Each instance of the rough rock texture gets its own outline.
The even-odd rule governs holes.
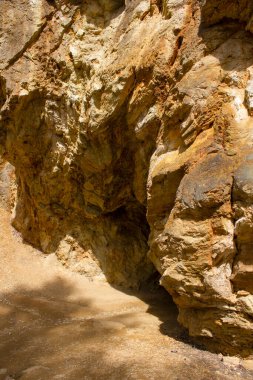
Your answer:
[[[15,203],[15,195],[16,191],[15,180],[15,170],[13,166],[9,163],[0,158],[0,208],[7,211],[10,211],[13,207]]]
[[[60,260],[68,267],[91,276],[104,274],[109,282],[137,286],[153,273],[151,260],[161,275],[161,283],[172,296],[179,309],[179,321],[194,335],[226,352],[249,353],[253,346],[253,68],[253,0],[125,0],[72,1],[68,0],[1,0],[0,31],[0,137],[2,157],[16,168],[17,196],[13,224],[23,235],[24,239],[47,253],[56,252]]]

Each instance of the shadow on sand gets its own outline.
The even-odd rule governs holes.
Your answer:
[[[130,305],[120,305],[115,310],[115,305],[110,309],[99,308],[94,304],[88,289],[84,289],[82,297],[79,301],[71,297],[75,290],[73,285],[63,278],[59,277],[53,281],[46,283],[41,288],[33,289],[19,288],[7,293],[0,293],[0,380],[20,379],[24,380],[55,379],[114,379],[139,378],[131,376],[131,363],[134,365],[137,347],[132,343],[132,339],[136,340],[141,333],[140,342],[148,347],[152,347],[152,329],[154,329],[152,315],[158,318],[156,333],[159,337],[159,322],[161,332],[178,340],[184,339],[183,332],[177,322],[177,309],[164,290],[160,288],[152,291],[129,292],[124,290],[123,296],[127,299],[129,294]],[[137,297],[148,305],[148,309],[139,301],[134,298]],[[142,305],[142,310],[138,309],[138,303]]]

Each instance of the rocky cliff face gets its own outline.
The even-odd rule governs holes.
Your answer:
[[[13,223],[26,240],[46,253],[55,252],[64,265],[89,276],[104,276],[112,283],[136,286],[150,277],[155,268],[161,273],[161,283],[172,296],[179,309],[179,320],[192,334],[226,352],[249,353],[253,347],[253,67],[253,6],[252,0],[124,0],[21,0],[2,0],[0,19],[0,137],[2,158],[15,166],[17,186],[15,213]]]

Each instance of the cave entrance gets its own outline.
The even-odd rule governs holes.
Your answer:
[[[160,285],[160,278],[162,277],[148,257],[148,253],[149,249],[148,242],[150,230],[146,215],[146,208],[135,200],[133,200],[108,215],[110,219],[110,223],[115,223],[118,228],[118,232],[123,234],[124,238],[120,243],[124,245],[124,239],[127,243],[127,249],[130,249],[133,253],[128,255],[124,267],[129,271],[124,274],[126,281],[120,286],[112,283],[112,286],[121,292],[138,298],[147,305],[146,314],[155,316],[159,321],[159,329],[162,335],[167,335],[178,340],[186,341],[186,335],[185,330],[181,327],[177,321],[178,313],[177,307],[169,293]],[[143,251],[139,253],[139,258],[136,265],[136,251],[134,247]],[[133,270],[135,279],[131,281],[132,276]]]

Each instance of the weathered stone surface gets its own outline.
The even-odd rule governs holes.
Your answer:
[[[0,158],[0,207],[4,209],[9,211],[13,208],[15,201],[16,186],[15,181],[15,176],[14,167],[9,163]]]
[[[104,276],[111,282],[136,287],[154,271],[151,260],[161,275],[161,283],[172,296],[179,309],[179,321],[194,335],[226,352],[247,354],[253,347],[252,297],[253,287],[253,204],[253,138],[252,97],[253,46],[252,31],[253,4],[251,0],[215,1],[190,0],[74,1],[14,0],[1,3],[0,66],[0,140],[2,157],[16,168],[17,194],[13,223],[27,241],[47,253],[54,252],[65,265],[88,276]],[[8,19],[5,14],[13,15]]]

